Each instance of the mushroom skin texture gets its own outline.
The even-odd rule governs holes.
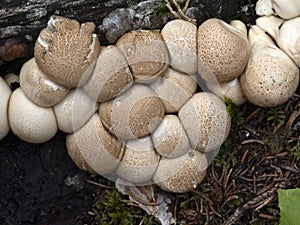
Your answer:
[[[158,167],[153,177],[154,183],[158,185],[162,189],[169,192],[182,193],[190,191],[195,189],[198,184],[203,180],[206,174],[206,169],[208,165],[207,160],[205,154],[201,153],[197,151],[192,150],[179,157],[173,158],[164,158],[160,160]]]
[[[263,107],[270,107],[277,106],[282,104],[292,97],[298,86],[299,80],[299,69],[287,55],[274,44],[270,37],[261,29],[257,26],[252,26],[249,32],[249,39],[252,45],[250,58],[246,69],[240,80],[241,82],[242,88],[247,99],[254,104]]]
[[[176,115],[165,115],[164,119],[158,127],[152,134],[152,140],[156,151],[162,156],[171,158],[178,157],[184,154],[191,148],[188,137],[179,119]]]
[[[78,88],[76,89],[72,89],[66,97],[60,102],[53,107],[57,121],[59,130],[60,130],[66,133],[72,133],[76,131],[82,127],[91,117],[99,108],[99,104],[89,98],[82,90],[82,88]]]
[[[124,148],[122,144],[113,136],[105,129],[97,113],[95,113],[85,125],[77,131],[67,136],[66,143],[67,148],[70,155],[78,153],[75,152],[80,152],[80,158],[85,161],[86,165],[94,171],[99,174],[104,175],[108,175],[114,172],[119,164],[123,154]]]
[[[261,17],[256,20],[256,24],[262,29],[272,36],[275,40],[281,50],[285,52],[294,62],[300,68],[300,17],[298,17],[285,21],[277,17],[273,16],[268,17]]]
[[[241,75],[248,61],[250,52],[250,47],[249,42],[245,36],[245,34],[238,29],[228,24],[221,20],[213,18],[207,20],[200,25],[197,32],[198,67],[198,71],[201,77],[207,81],[211,81],[213,74],[219,83],[223,83],[231,81]]]
[[[102,47],[100,54],[98,57],[96,65],[94,70],[90,78],[87,82],[82,88],[85,93],[92,99],[96,100],[98,102],[103,102],[108,101],[117,96],[129,88],[133,81],[133,78],[131,72],[123,55],[117,47],[111,45],[107,47]]]
[[[181,107],[187,102],[196,91],[197,87],[197,83],[194,78],[190,75],[184,74],[173,69],[169,68],[166,73],[164,77],[159,78],[155,81],[149,84],[149,87],[153,89],[154,91],[159,97],[163,103],[167,113],[171,113],[178,112]]]
[[[0,94],[1,98],[0,105],[0,140],[2,139],[9,133],[10,129],[8,118],[8,106],[10,97],[12,92],[8,85],[2,77],[0,77]]]
[[[8,114],[9,122],[12,132],[20,138],[20,139],[30,143],[43,143],[49,140],[56,134],[57,130],[57,124],[56,120],[55,115],[52,108],[41,107],[35,104],[28,99],[24,93],[21,88],[17,88],[12,94],[10,98],[8,110]]]
[[[226,105],[220,98],[213,94],[206,92],[201,92],[193,95],[191,99],[181,108],[178,114],[181,122],[189,138],[192,148],[197,150],[201,152],[208,152],[213,151],[219,148],[228,136],[230,129],[231,122],[230,117],[226,109]]]
[[[35,61],[35,58],[32,58],[23,65],[20,72],[20,85],[23,91],[30,100],[34,103],[40,106],[45,107],[52,107],[64,98],[70,90],[57,84],[52,81],[40,70]]]
[[[116,174],[123,179],[133,183],[140,184],[149,182],[152,178],[153,175],[157,168],[159,160],[159,155],[155,152],[154,147],[152,143],[151,137],[148,136],[146,137],[129,141],[126,144],[124,154],[118,167],[116,171]]]
[[[100,51],[100,43],[96,34],[94,34],[95,24],[91,22],[84,23],[80,25],[78,21],[58,16],[52,16],[48,23],[48,26],[41,31],[34,47],[34,55],[39,68],[54,82],[68,88],[72,88],[83,85],[87,80],[91,74]]]
[[[100,105],[99,115],[102,121],[115,136],[122,141],[131,140],[139,138],[144,137],[151,134],[158,126],[162,120],[165,112],[163,104],[160,99],[152,89],[148,87],[143,85],[135,84],[125,92],[118,96],[117,98],[113,99],[111,103],[107,103],[102,106]],[[109,113],[107,114],[102,114],[102,112]],[[108,107],[107,109],[103,109],[103,107]]]
[[[165,25],[161,31],[161,34],[163,37],[169,52],[170,58],[170,66],[174,69],[181,72],[188,74],[193,74],[197,72],[197,48],[196,44],[197,30],[197,26],[190,22],[188,22],[183,20],[177,19],[169,22]]]
[[[148,83],[152,82],[159,77],[164,75],[169,66],[169,53],[166,45],[160,32],[156,30],[139,30],[135,31],[132,31],[123,35],[118,41],[116,45],[121,51],[124,55],[132,72],[134,78],[136,82],[144,83]]]

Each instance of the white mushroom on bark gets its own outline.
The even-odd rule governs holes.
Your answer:
[[[251,55],[246,69],[244,73],[241,77],[241,82],[242,88],[247,99],[254,104],[263,107],[270,107],[282,104],[292,97],[297,88],[299,81],[299,69],[287,55],[275,45],[271,38],[261,29],[257,26],[253,25],[249,32],[249,39],[251,43]]]
[[[54,112],[52,108],[47,108],[41,107],[35,104],[28,99],[24,93],[21,88],[17,88],[12,94],[10,98],[8,110],[8,114],[9,122],[12,132],[17,135],[21,139],[30,143],[41,143],[45,142],[49,140],[56,134],[57,130],[57,124]]]
[[[163,76],[169,66],[169,55],[168,50],[162,36],[160,32],[155,30],[140,30],[136,31],[132,31],[123,35],[118,41],[116,45],[121,51],[124,55],[132,72],[133,76],[137,82],[148,83],[153,81],[159,77]]]
[[[34,58],[32,58],[23,65],[20,72],[20,85],[23,91],[30,100],[34,103],[40,106],[45,107],[52,107],[64,98],[70,90],[55,83],[48,78],[39,68],[36,63]]]
[[[11,95],[11,91],[5,80],[0,77],[0,94],[1,98],[0,105],[0,140],[4,138],[8,133],[10,129],[8,118],[8,108],[9,100]]]
[[[80,25],[78,21],[58,16],[52,16],[48,23],[48,26],[41,31],[34,47],[34,55],[37,63],[40,69],[54,82],[68,88],[76,87],[85,83],[91,74],[100,50],[100,44],[97,35],[92,33],[95,28],[95,24],[91,22],[84,23]]]
[[[192,23],[183,20],[177,19],[169,22],[165,25],[161,31],[161,34],[163,37],[169,52],[170,56],[170,66],[174,69],[187,74],[193,74],[197,72],[197,49],[196,44],[197,30],[197,26]]]
[[[248,61],[250,50],[250,46],[245,34],[238,29],[218,19],[211,19],[207,20],[199,26],[197,34],[198,65],[198,72],[203,79],[210,82],[214,81],[215,77],[219,83],[229,82],[241,75]]]
[[[133,77],[126,61],[123,55],[117,47],[111,45],[107,47],[102,47],[100,54],[98,57],[96,65],[94,70],[90,78],[84,86],[82,87],[84,92],[92,99],[98,102],[104,102],[110,100],[115,97],[129,88],[133,81]]]

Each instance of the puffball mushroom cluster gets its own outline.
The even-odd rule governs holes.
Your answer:
[[[282,61],[289,57],[283,53],[270,54],[263,50],[263,55],[256,53],[256,49],[269,48],[276,52],[278,47],[271,45],[268,37],[256,35],[254,28],[249,34],[249,42],[245,25],[239,21],[232,21],[230,25],[218,19],[209,19],[197,28],[194,24],[181,20],[174,20],[167,23],[161,31],[153,30],[139,30],[126,33],[117,41],[116,45],[101,46],[97,36],[93,33],[95,26],[92,22],[80,24],[75,20],[55,16],[50,19],[46,28],[41,31],[34,48],[34,57],[23,65],[20,74],[20,87],[12,93],[5,83],[0,80],[0,90],[5,100],[0,103],[0,139],[5,136],[10,129],[23,140],[34,143],[40,143],[50,140],[58,129],[67,133],[66,142],[68,153],[78,167],[92,173],[97,173],[112,179],[138,185],[154,183],[166,191],[175,192],[186,192],[197,186],[204,178],[208,165],[228,135],[231,124],[222,96],[230,97],[237,105],[246,102],[245,94],[252,103],[259,97],[258,105],[267,106],[283,103],[295,92],[299,77],[299,70],[293,63]],[[274,92],[273,87],[279,88],[281,97],[276,103],[273,98]],[[204,81],[203,90],[207,88],[212,92],[200,91],[196,83]]]

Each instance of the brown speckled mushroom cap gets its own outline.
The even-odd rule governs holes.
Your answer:
[[[146,83],[152,82],[158,77],[162,77],[169,66],[169,55],[168,50],[164,41],[159,31],[153,30],[139,30],[137,31],[132,31],[123,35],[118,41],[116,45],[121,51],[124,55],[126,59],[134,77],[137,82]]]
[[[110,100],[118,95],[122,92],[129,88],[133,81],[133,78],[131,72],[123,55],[117,47],[111,45],[107,47],[102,47],[101,51],[99,56],[94,70],[90,78],[84,86],[82,87],[84,92],[91,98],[99,102],[104,102]]]
[[[8,119],[8,107],[9,99],[11,95],[11,91],[7,83],[0,76],[0,94],[1,98],[0,105],[0,140],[4,138],[8,133],[10,129]]]
[[[40,70],[35,61],[35,58],[32,58],[23,65],[20,72],[20,85],[22,89],[26,95],[31,101],[40,106],[45,107],[49,107],[53,106],[63,99],[68,93],[69,89],[57,84],[52,81]]]
[[[165,25],[161,31],[161,34],[163,37],[169,52],[170,58],[170,65],[173,69],[189,74],[193,74],[197,72],[197,49],[196,44],[197,30],[197,26],[189,22],[180,19],[176,19],[169,22]]]
[[[184,154],[191,148],[190,145],[188,137],[179,119],[176,115],[165,115],[164,119],[163,120],[156,130],[152,133],[152,140],[155,148],[158,153],[163,156],[172,158],[180,156]]]
[[[143,85],[133,85],[133,86],[116,98],[112,100],[111,99],[112,103],[108,103],[106,102],[103,106],[101,103],[99,113],[100,117],[103,122],[108,128],[113,133],[121,140],[130,140],[135,139],[146,136],[152,133],[157,127],[160,123],[164,116],[164,112],[165,112],[163,104],[160,99],[151,88]],[[110,107],[106,109],[102,107]],[[101,113],[109,113],[109,115]]]
[[[32,143],[41,143],[45,142],[49,140],[56,134],[57,130],[57,124],[56,120],[55,115],[52,108],[47,108],[41,107],[35,104],[28,99],[20,87],[12,93],[9,103],[8,113],[9,117],[9,123],[12,130],[19,138],[27,142]]]
[[[206,169],[208,165],[206,157],[204,154],[197,151],[192,150],[179,157],[175,158],[165,158],[160,160],[158,167],[153,177],[153,181],[161,188],[169,192],[181,193],[190,191],[196,188],[197,185],[202,181],[206,174]]]
[[[299,69],[289,57],[273,43],[271,39],[267,36],[263,30],[256,26],[253,26],[249,32],[249,39],[253,41],[250,58],[246,69],[241,78],[241,82],[242,88],[247,99],[254,104],[263,107],[270,107],[280,105],[292,97],[298,86],[299,80]]]
[[[160,98],[164,105],[166,113],[171,113],[178,112],[184,103],[187,102],[196,91],[197,87],[197,82],[196,84],[195,78],[190,75],[184,74],[175,70],[169,68],[166,73],[164,77],[159,78],[155,81],[148,85],[150,86]]]
[[[129,141],[126,144],[125,150],[121,162],[118,167],[116,171],[117,175],[123,179],[133,183],[139,183],[137,184],[145,183],[150,181],[158,165],[159,159],[159,155],[155,151],[150,137],[148,136],[146,137]]]
[[[108,174],[114,172],[120,162],[121,158],[123,154],[123,145],[113,136],[104,128],[98,115],[94,114],[86,124],[80,129],[74,133],[70,135],[67,139],[67,144],[68,152],[74,151],[76,152],[80,151],[80,157],[85,160],[85,163],[93,170],[99,174],[103,175]],[[76,154],[75,152],[70,154]]]
[[[201,92],[193,95],[191,99],[180,109],[179,113],[179,117],[183,126],[186,131],[190,141],[192,147],[200,151],[206,151],[204,152],[212,151],[218,149],[227,137],[229,133],[230,127],[230,117],[227,112],[225,103],[221,99],[215,95],[207,92]]]
[[[210,74],[205,74],[208,67],[216,77],[219,83],[228,82],[236,78],[241,75],[248,61],[250,50],[249,42],[243,33],[239,30],[221,20],[215,18],[207,20],[199,26],[197,34],[198,65],[198,71],[201,76],[206,80],[210,79]]]
[[[47,28],[46,28],[41,31],[34,47],[34,55],[37,63],[41,70],[51,79],[56,83],[69,88],[77,87],[79,85],[83,85],[90,76],[100,50],[100,44],[97,35],[93,33],[95,27],[94,23],[90,22],[84,23],[80,25],[78,21],[58,16],[54,16],[49,20]]]
[[[91,117],[99,108],[99,104],[89,98],[82,90],[82,88],[78,88],[76,89],[72,89],[66,97],[60,102],[53,107],[57,121],[59,129],[64,132],[68,133],[72,133],[76,131],[82,127]]]

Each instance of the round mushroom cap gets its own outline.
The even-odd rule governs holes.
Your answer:
[[[72,133],[76,131],[82,127],[91,117],[99,108],[99,104],[89,98],[82,90],[82,88],[78,88],[76,89],[72,89],[69,93],[63,100],[53,107],[57,121],[59,129],[64,132],[68,133]]]
[[[126,140],[130,140],[139,138],[144,137],[151,134],[158,126],[162,120],[165,112],[163,104],[160,99],[151,88],[143,85],[133,85],[132,87],[122,94],[116,98],[112,100],[111,99],[112,103],[107,103],[100,106],[99,114],[101,119],[106,126],[108,126],[108,130],[115,134],[117,138],[123,141]],[[104,112],[110,114],[108,115],[102,113]],[[105,110],[104,107],[109,107]]]
[[[153,30],[139,30],[135,31],[132,31],[123,35],[118,41],[116,45],[121,51],[124,55],[127,61],[132,72],[133,76],[137,82],[148,83],[153,81],[159,77],[164,75],[169,66],[169,53],[165,43],[159,31]]]
[[[172,158],[180,156],[184,154],[191,148],[190,145],[188,137],[179,119],[176,115],[165,115],[164,119],[163,120],[156,130],[152,133],[152,140],[155,148],[158,153],[163,156]]]
[[[170,57],[170,66],[174,69],[187,74],[193,74],[197,72],[197,49],[196,44],[197,30],[197,26],[189,22],[180,19],[176,19],[169,22],[165,25],[161,31],[161,35],[162,35],[168,49]]]
[[[220,98],[213,94],[206,92],[201,92],[193,95],[191,99],[180,109],[179,113],[179,117],[184,128],[189,138],[192,147],[202,152],[207,152],[215,150],[219,148],[228,136],[230,128],[230,117],[226,109],[226,105]]]
[[[94,174],[96,173],[89,165],[84,158],[77,144],[77,141],[74,135],[73,135],[70,134],[66,136],[66,145],[68,153],[70,157],[77,167],[92,174]]]
[[[198,71],[201,77],[205,80],[211,80],[212,74],[214,74],[219,83],[223,83],[231,81],[241,75],[244,69],[247,64],[250,52],[250,46],[248,41],[244,34],[239,30],[221,20],[213,18],[206,21],[199,26],[197,34],[198,65]],[[212,73],[208,73],[209,69]]]
[[[37,105],[32,102],[28,99],[24,93],[21,88],[17,88],[12,94],[10,98],[8,112],[9,123],[12,130],[19,138],[27,142],[32,143],[41,143],[45,142],[49,140],[56,134],[57,130],[57,124],[56,120],[55,115],[52,108],[45,108]]]
[[[9,125],[8,116],[8,105],[11,94],[11,91],[5,80],[0,77],[0,94],[1,98],[0,105],[0,140],[4,138],[8,133],[10,129]]]
[[[189,75],[181,73],[175,70],[169,68],[166,73],[164,77],[159,78],[155,81],[150,84],[149,85],[159,97],[163,103],[167,113],[171,113],[178,112],[181,107],[187,102],[196,91],[197,87],[197,83],[193,77]]]
[[[123,153],[123,145],[113,136],[104,128],[98,115],[95,113],[85,125],[80,129],[72,134],[69,135],[67,139],[67,148],[69,153],[74,152],[70,154],[76,154],[76,152],[80,152],[80,158],[94,171],[99,174],[104,175],[108,175],[114,172],[121,160]]]
[[[244,94],[249,101],[254,104],[263,107],[270,107],[280,105],[292,97],[297,88],[299,81],[299,70],[290,58],[281,50],[274,46],[264,46],[252,52],[246,69],[240,80]]]
[[[91,74],[100,50],[100,43],[96,34],[92,34],[95,28],[95,24],[91,22],[84,23],[80,25],[78,21],[58,16],[52,16],[48,23],[48,26],[40,32],[39,36],[35,44],[34,51],[34,55],[39,68],[54,82],[68,88],[73,88],[84,84]]]
[[[300,1],[296,0],[289,0],[288,2],[285,0],[272,0],[272,7],[274,10],[275,14],[279,16],[284,19],[291,19],[296,17],[300,15]]]
[[[123,55],[117,47],[111,45],[107,47],[102,47],[99,57],[98,57],[96,65],[91,77],[83,87],[83,91],[92,99],[98,102],[104,102],[110,100],[115,97],[129,88],[133,81],[133,78],[131,72]]]
[[[23,65],[20,72],[20,85],[23,91],[28,98],[34,103],[40,106],[45,107],[52,107],[64,98],[68,94],[69,90],[55,83],[48,78],[38,67],[36,63],[34,58],[32,58]]]
[[[132,140],[127,142],[124,154],[122,159],[116,171],[117,175],[123,179],[133,183],[141,184],[142,183],[146,183],[150,181],[158,165],[159,159],[159,155],[155,151],[150,137],[148,136],[143,138]]]
[[[181,193],[190,191],[196,188],[196,187],[204,178],[206,174],[206,169],[208,165],[207,160],[205,154],[201,153],[197,151],[192,150],[179,157],[175,158],[165,158],[160,160],[158,167],[153,177],[154,183],[164,190],[170,192]]]

